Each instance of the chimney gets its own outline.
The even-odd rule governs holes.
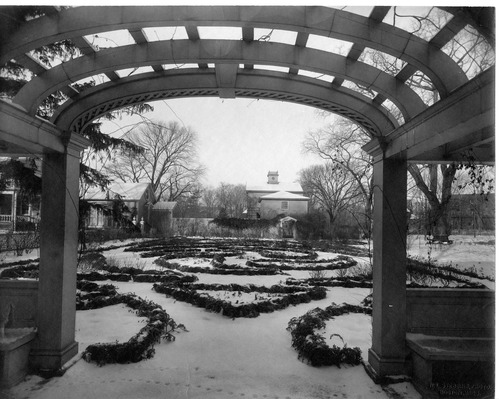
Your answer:
[[[267,177],[268,175],[268,184],[278,184],[278,175],[279,177],[278,171],[269,171]]]

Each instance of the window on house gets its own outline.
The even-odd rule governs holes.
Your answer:
[[[288,201],[282,201],[281,204],[281,210],[288,210],[289,206],[289,205]]]

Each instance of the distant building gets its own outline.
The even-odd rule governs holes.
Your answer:
[[[151,223],[156,232],[165,236],[171,236],[173,233],[173,211],[176,206],[177,202],[165,201],[160,201],[153,205],[152,212],[152,218]]]
[[[16,186],[12,180],[5,179],[6,186],[3,191],[0,191],[0,233],[5,233],[11,231],[28,231],[37,229],[40,221],[40,197],[29,200],[21,195],[20,188]],[[27,165],[31,161],[27,158],[18,158],[16,160]],[[0,162],[4,163],[9,161],[11,158],[0,158]],[[39,172],[36,176],[40,177]]]
[[[448,213],[452,234],[469,234],[480,231],[491,231],[495,229],[495,194],[491,193],[487,195],[473,194],[453,194],[449,200],[448,209]],[[409,227],[412,232],[425,233],[429,222],[430,207],[427,201],[425,200],[421,202],[417,201],[409,203],[410,210]]]
[[[0,232],[36,230],[40,220],[39,214],[40,208],[39,210],[40,203],[39,198],[33,202],[28,201],[19,195],[19,189],[12,184],[9,184],[5,190],[0,192]]]
[[[247,186],[246,190],[248,207],[248,218],[261,218],[270,219],[280,214],[289,215],[308,214],[308,204],[309,198],[303,195],[303,189],[299,183],[287,183],[279,182],[279,176],[278,171],[269,171],[267,176],[268,178],[267,184],[252,186]]]
[[[476,231],[491,230],[495,230],[495,194],[491,193],[487,195],[471,194],[458,194],[451,197],[449,205],[452,230],[454,232],[463,232],[461,233]]]
[[[144,227],[147,231],[151,226],[152,215],[151,211],[155,201],[154,192],[150,183],[115,183],[111,184],[107,190],[103,191],[98,188],[92,189],[85,194],[83,198],[92,203],[101,205],[101,207],[111,210],[113,205],[113,201],[117,199],[121,199],[129,210],[129,214],[125,215],[139,227]],[[116,227],[112,216],[105,214],[102,210],[93,208],[87,221],[87,227],[92,228],[111,228]]]

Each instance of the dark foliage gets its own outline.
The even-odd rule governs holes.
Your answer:
[[[314,240],[321,239],[329,237],[329,232],[327,231],[327,227],[326,216],[322,213],[315,211],[313,211],[308,214],[300,217],[297,221],[296,225],[297,231],[299,235],[302,239],[310,240]]]
[[[346,304],[337,307],[334,303],[324,310],[320,308],[316,308],[306,313],[305,315],[291,319],[288,324],[287,330],[291,332],[292,340],[292,345],[298,352],[298,358],[301,360],[307,360],[308,363],[315,367],[336,365],[339,368],[341,363],[352,365],[358,365],[361,361],[361,351],[359,347],[352,348],[348,348],[346,344],[341,348],[335,345],[331,347],[327,345],[323,336],[319,334],[315,331],[325,328],[325,321],[346,313],[362,313],[371,314],[371,309],[359,306]],[[338,334],[333,334],[342,339]]]
[[[422,287],[426,285],[434,285],[438,283],[444,286],[448,286],[452,282],[460,283],[462,287],[484,288],[485,286],[481,283],[470,281],[468,279],[461,277],[462,275],[471,277],[482,278],[475,273],[467,271],[463,271],[450,267],[445,267],[436,266],[424,261],[410,257],[407,258],[407,273],[408,277],[412,282],[412,287]]]
[[[36,176],[37,168],[34,159],[29,160],[29,165],[14,159],[11,159],[5,162],[0,162],[0,191],[6,190],[5,189],[11,180],[18,189],[21,196],[27,198],[28,200],[32,200],[41,194],[41,177]]]
[[[302,303],[308,303],[313,300],[318,300],[326,298],[326,290],[320,287],[304,288],[297,290],[289,290],[289,287],[273,286],[274,287],[241,286],[233,284],[226,286],[217,284],[213,285],[201,284],[154,284],[153,289],[157,292],[172,296],[175,300],[183,301],[216,313],[221,313],[225,316],[232,318],[241,317],[257,317],[261,313],[270,313],[277,310],[283,309],[291,305],[296,305]],[[282,296],[268,300],[249,304],[234,305],[230,302],[215,298],[205,294],[199,294],[195,289],[212,290],[223,290],[251,292],[282,293]]]
[[[210,222],[220,227],[224,227],[238,230],[242,230],[252,228],[266,229],[266,228],[274,226],[278,223],[282,215],[277,216],[271,219],[251,219],[235,218],[231,218],[223,217],[223,215],[218,215],[220,216],[214,219]]]
[[[133,363],[150,358],[155,354],[154,345],[163,340],[174,341],[175,337],[172,333],[180,329],[186,330],[182,324],[178,324],[165,312],[161,306],[132,294],[117,294],[115,288],[111,285],[97,286],[87,282],[79,282],[79,290],[91,290],[90,294],[77,296],[77,310],[95,309],[116,304],[123,303],[135,310],[138,317],[147,317],[147,324],[134,336],[124,343],[100,343],[88,346],[83,353],[83,358],[88,362],[95,362],[100,366],[110,363]]]
[[[183,266],[177,263],[168,261],[161,257],[155,260],[154,263],[162,267],[172,270],[177,270],[182,272],[201,273],[219,275],[271,275],[280,274],[280,272],[277,268],[269,267],[263,267],[255,268],[243,267],[235,265],[218,265],[213,268],[205,267],[201,267]]]
[[[144,149],[126,140],[115,138],[101,132],[101,123],[95,122],[88,125],[82,133],[84,137],[90,140],[92,148],[97,151],[107,151],[109,154],[111,150],[116,149],[120,149],[124,151],[127,151],[134,155],[143,153]]]
[[[38,278],[39,274],[39,267],[38,263],[28,263],[28,264],[11,267],[5,269],[0,272],[0,278],[18,279],[19,278]]]

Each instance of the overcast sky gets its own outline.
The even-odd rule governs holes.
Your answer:
[[[221,182],[236,184],[266,184],[268,170],[278,170],[280,181],[292,182],[297,180],[299,170],[309,165],[323,162],[318,158],[302,153],[301,145],[307,132],[324,126],[331,120],[320,117],[312,107],[277,101],[245,99],[193,98],[187,99],[176,99],[151,103],[155,110],[144,115],[149,118],[168,122],[175,120],[197,132],[199,140],[198,147],[200,159],[207,169],[203,184],[216,186]],[[104,132],[111,132],[118,129],[117,123],[126,127],[138,119],[127,119],[103,125]]]

